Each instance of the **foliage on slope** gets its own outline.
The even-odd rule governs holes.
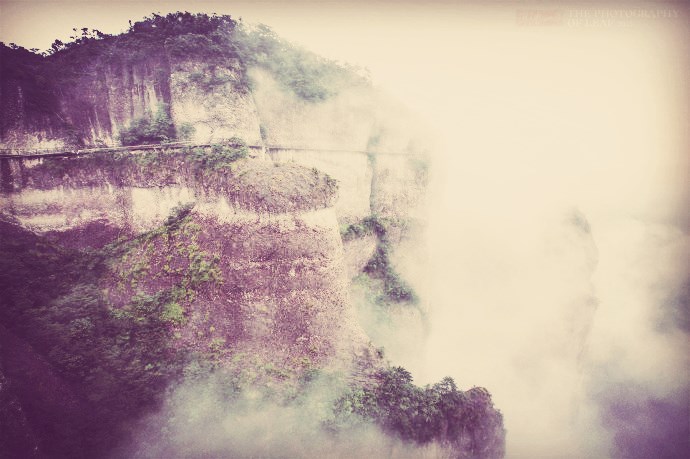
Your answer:
[[[182,208],[160,228],[131,240],[114,243],[99,251],[79,252],[62,249],[8,222],[0,222],[0,254],[0,289],[3,293],[0,323],[30,344],[68,384],[76,388],[84,404],[83,410],[69,417],[68,425],[76,431],[57,432],[59,439],[42,432],[44,445],[63,445],[69,455],[89,457],[93,452],[115,441],[125,428],[124,421],[155,403],[171,380],[180,375],[191,356],[173,346],[173,327],[185,319],[178,304],[187,301],[205,282],[215,282],[213,259],[202,251],[189,249],[192,225]],[[129,254],[146,249],[154,240],[180,238],[180,244],[174,245],[175,267],[166,287],[150,294],[138,288],[147,268],[125,264]],[[127,292],[118,308],[113,305],[116,296],[104,289],[103,278],[117,278]],[[100,427],[86,436],[82,430],[86,421]],[[44,414],[30,411],[27,415],[35,423]],[[64,437],[71,437],[72,444],[64,445]]]
[[[234,32],[234,43],[237,47],[239,56],[246,66],[256,66],[266,70],[285,88],[291,91],[302,100],[313,102],[322,101],[338,93],[343,87],[364,84],[368,82],[356,73],[355,69],[321,57],[302,48],[297,47],[279,36],[268,27],[263,24],[253,28],[239,26]]]
[[[59,454],[86,457],[113,447],[133,431],[133,420],[145,411],[156,407],[165,394],[165,388],[178,381],[203,381],[214,373],[229,400],[236,396],[242,378],[217,366],[218,348],[214,340],[204,354],[180,344],[175,332],[188,321],[189,303],[208,288],[223,282],[217,266],[218,259],[205,250],[199,235],[201,228],[191,217],[191,206],[177,208],[161,227],[133,238],[122,240],[95,251],[77,252],[57,247],[9,222],[0,222],[0,288],[3,292],[0,323],[27,342],[77,394],[83,405],[75,412],[59,405],[30,407],[25,411],[31,426],[38,418],[69,419],[57,432],[37,431],[43,450],[48,443]],[[368,383],[353,387],[335,402],[333,418],[323,426],[335,432],[345,432],[361,423],[375,422],[387,433],[406,442],[423,445],[433,441],[459,452],[468,452],[468,457],[500,457],[503,438],[501,416],[493,408],[487,395],[482,389],[461,393],[449,378],[431,387],[421,388],[413,385],[411,375],[402,368],[381,369]],[[269,391],[265,395],[286,403],[298,402],[315,374],[307,371],[298,386],[289,387],[283,398]],[[25,388],[30,396],[35,389],[30,381]]]
[[[120,140],[121,144],[126,146],[147,144],[167,142],[176,138],[177,134],[173,123],[169,115],[169,110],[166,104],[160,104],[154,114],[146,114],[145,116],[132,119],[128,126],[127,126],[120,131]],[[185,135],[178,136],[184,138]]]
[[[453,450],[455,457],[482,458],[499,458],[504,456],[504,433],[501,413],[494,409],[488,392],[480,387],[464,392],[458,390],[452,378],[446,377],[441,382],[423,388],[413,385],[411,374],[401,366],[379,370],[372,387],[354,387],[336,402],[334,426],[340,422],[353,423],[352,416],[373,420],[387,433],[406,441],[421,445],[434,441]]]

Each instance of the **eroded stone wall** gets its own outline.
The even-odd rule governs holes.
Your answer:
[[[293,164],[277,166],[260,160],[245,160],[235,179],[252,181],[245,184],[226,177],[223,186],[197,178],[178,169],[176,183],[164,184],[169,173],[159,170],[160,176],[113,176],[110,171],[88,162],[53,175],[51,180],[41,179],[46,171],[37,166],[23,170],[23,189],[0,195],[0,215],[63,246],[79,249],[102,247],[126,235],[128,240],[148,233],[115,262],[100,283],[112,308],[125,308],[140,295],[154,296],[177,285],[176,277],[195,263],[204,263],[214,274],[189,293],[179,295],[177,302],[187,320],[177,325],[176,341],[180,347],[204,353],[213,348],[217,359],[249,379],[295,379],[310,369],[332,364],[347,366],[368,342],[350,305],[343,248],[332,198],[317,196],[305,201],[320,181],[312,170]],[[156,233],[185,204],[189,214],[181,230]],[[283,195],[270,197],[269,181]],[[232,193],[235,186],[244,189],[242,200]],[[301,174],[314,182],[305,182]]]

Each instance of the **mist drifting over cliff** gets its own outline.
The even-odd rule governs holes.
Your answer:
[[[559,7],[547,12],[520,7],[469,12],[450,33],[454,19],[434,37],[440,42],[457,44],[452,55],[428,57],[421,66],[432,90],[421,103],[445,135],[446,151],[436,165],[436,196],[429,241],[432,247],[431,330],[425,361],[432,380],[444,365],[462,386],[483,383],[493,394],[506,419],[508,457],[681,457],[688,452],[688,305],[687,132],[681,126],[687,123],[687,31],[672,18],[688,14],[672,4],[666,18],[595,22],[606,11],[615,16],[615,6],[601,8]],[[547,27],[517,21],[523,13],[538,19],[561,18]],[[577,15],[590,19],[590,26],[568,20]]]
[[[612,3],[590,6],[565,3],[552,7],[518,3],[489,8],[440,4],[393,13],[382,5],[373,9],[367,20],[378,27],[362,26],[355,43],[368,43],[373,79],[426,117],[443,145],[432,167],[431,219],[429,234],[431,283],[423,299],[429,304],[429,334],[422,358],[408,352],[406,364],[427,382],[449,372],[461,386],[486,385],[506,418],[508,457],[682,457],[688,452],[688,222],[687,151],[688,47],[687,10],[676,3],[646,3],[631,5]],[[401,271],[414,274],[414,261],[402,259]]]
[[[429,200],[428,263],[420,273],[417,257],[398,252],[396,269],[419,290],[427,321],[423,346],[408,345],[421,334],[418,328],[398,330],[387,354],[413,371],[417,384],[433,383],[449,373],[463,390],[475,385],[487,387],[505,418],[508,457],[685,457],[688,451],[688,260],[690,253],[688,209],[688,10],[677,3],[606,4],[587,6],[563,3],[549,8],[518,2],[494,8],[457,7],[442,3],[396,7],[386,3],[353,3],[332,4],[320,14],[310,3],[296,3],[286,14],[260,20],[316,52],[369,66],[375,83],[421,114],[435,129],[439,148],[434,159]],[[161,414],[190,415],[196,407],[205,415],[168,426],[188,446],[208,434],[208,450],[273,456],[286,452],[307,455],[303,442],[346,455],[380,442],[380,433],[369,426],[345,442],[311,436],[314,430],[300,429],[313,404],[303,409],[239,402],[248,420],[239,436],[235,419],[218,410],[213,386],[203,385],[173,392]],[[141,434],[139,453],[153,455],[169,445]],[[254,444],[243,444],[242,435],[264,435],[274,425],[273,437]],[[380,454],[406,453],[388,444]],[[149,425],[166,427],[164,422],[152,417]],[[316,389],[309,401],[320,400]],[[208,426],[206,415],[218,421]]]

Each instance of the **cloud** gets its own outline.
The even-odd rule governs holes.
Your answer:
[[[344,387],[330,378],[314,381],[308,390],[297,399],[290,402],[281,401],[276,397],[268,397],[265,392],[246,390],[241,393],[228,392],[228,387],[217,374],[206,379],[186,383],[172,390],[159,412],[141,420],[140,428],[132,443],[118,452],[114,457],[157,458],[199,458],[222,457],[245,458],[304,458],[323,457],[336,458],[369,457],[414,458],[437,457],[435,447],[421,448],[406,444],[384,434],[372,424],[360,420],[352,423],[337,431],[327,428],[328,421],[333,419],[333,402]]]

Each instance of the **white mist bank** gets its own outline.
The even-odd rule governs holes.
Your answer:
[[[659,421],[642,407],[648,402],[674,400],[680,413],[687,412],[688,370],[687,299],[682,292],[687,281],[690,240],[687,216],[687,109],[686,66],[687,32],[676,22],[635,22],[627,26],[589,29],[568,27],[524,28],[500,14],[477,25],[465,23],[443,41],[456,43],[451,54],[444,47],[445,61],[434,55],[422,56],[425,83],[434,90],[414,102],[434,121],[447,145],[436,160],[432,196],[433,208],[430,235],[432,273],[430,333],[425,355],[426,371],[416,379],[426,384],[450,373],[462,389],[476,385],[487,387],[505,418],[508,457],[605,457],[646,453],[637,446],[673,443],[674,432],[649,430]],[[621,416],[625,409],[642,411],[637,418]],[[677,429],[688,431],[681,418]],[[675,454],[684,446],[670,445]]]
[[[487,386],[506,421],[508,457],[576,457],[643,456],[667,443],[673,452],[676,433],[646,406],[669,403],[687,419],[687,313],[682,289],[687,277],[688,242],[687,131],[688,11],[677,4],[597,5],[562,4],[552,9],[564,20],[548,26],[531,26],[517,20],[519,11],[546,14],[542,8],[518,2],[493,8],[457,7],[447,4],[407,5],[405,11],[377,3],[365,9],[336,6],[327,20],[301,10],[311,25],[291,34],[285,25],[277,29],[324,54],[340,55],[370,67],[373,81],[421,114],[436,128],[441,147],[432,168],[429,240],[432,285],[422,301],[429,305],[427,346],[398,364],[410,364],[417,384],[432,383],[449,374],[461,388]],[[613,10],[623,12],[614,23],[594,19]],[[635,12],[670,8],[671,14],[646,17]],[[688,429],[681,416],[677,429]]]

